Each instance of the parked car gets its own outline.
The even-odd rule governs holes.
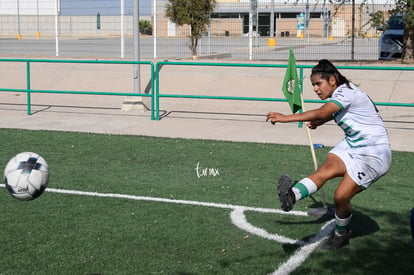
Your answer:
[[[402,55],[403,45],[404,28],[403,15],[394,15],[389,18],[387,25],[385,29],[381,35],[379,39],[379,60],[389,60],[401,58]]]

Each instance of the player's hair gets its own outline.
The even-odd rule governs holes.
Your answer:
[[[338,71],[338,69],[329,61],[325,59],[322,59],[312,69],[311,76],[315,74],[320,74],[322,79],[329,80],[330,76],[334,76],[335,77],[337,86],[339,86],[343,84],[346,84],[348,88],[351,88],[350,81]]]

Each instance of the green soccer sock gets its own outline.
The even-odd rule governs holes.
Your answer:
[[[341,236],[345,234],[347,229],[348,229],[350,223],[352,219],[352,214],[348,217],[344,219],[339,218],[335,213],[335,224],[336,222],[335,233],[336,235]]]
[[[292,189],[295,195],[296,201],[298,201],[305,198],[310,195],[316,192],[317,191],[317,187],[315,183],[310,179],[308,178],[304,178],[293,186]]]

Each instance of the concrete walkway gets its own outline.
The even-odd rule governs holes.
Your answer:
[[[309,144],[305,128],[299,128],[297,123],[271,125],[265,121],[265,116],[268,111],[290,112],[287,102],[219,100],[179,98],[160,98],[161,120],[151,121],[149,111],[141,110],[122,111],[122,107],[129,98],[122,96],[103,95],[32,94],[32,116],[26,113],[26,93],[0,92],[0,128],[37,129],[151,136],[164,137],[290,144]],[[282,98],[281,88],[285,69],[269,68],[211,67],[190,66],[164,66],[160,74],[160,94],[235,96],[273,98]],[[132,65],[100,64],[36,64],[31,66],[31,88],[37,90],[99,91],[112,92],[133,92]],[[345,75],[365,91],[377,102],[391,102],[414,103],[414,71],[383,71],[341,70]],[[379,107],[390,135],[393,150],[414,152],[414,107]],[[24,63],[0,63],[0,87],[25,89],[26,85]],[[312,131],[313,142],[333,146],[344,137],[342,131],[331,122],[324,126]],[[309,71],[305,71],[304,89],[305,99],[317,99],[309,82]],[[141,90],[144,91],[150,78],[149,67],[141,65]],[[306,104],[305,109],[317,108],[320,104]],[[142,98],[145,105],[150,106],[149,98]],[[355,65],[357,64],[338,64],[337,65]],[[378,64],[360,64],[373,66]]]

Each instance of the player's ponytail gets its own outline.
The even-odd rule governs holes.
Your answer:
[[[325,59],[323,59],[319,61],[317,65],[312,68],[311,76],[315,74],[320,74],[323,79],[329,80],[330,76],[334,76],[336,80],[338,86],[343,85],[341,84],[346,84],[348,88],[352,88],[351,87],[349,80],[339,72],[337,68],[329,61]]]

